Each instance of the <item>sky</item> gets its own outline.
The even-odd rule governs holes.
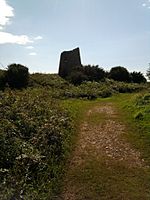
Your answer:
[[[30,72],[57,73],[59,65],[60,55],[62,51],[71,50],[77,47],[80,47],[81,59],[83,65],[91,64],[92,65],[98,65],[106,70],[110,70],[113,66],[122,66],[127,68],[130,72],[135,71],[140,71],[145,74],[150,62],[150,0],[0,0],[0,68],[2,69],[6,68],[9,64],[18,63],[27,66]]]

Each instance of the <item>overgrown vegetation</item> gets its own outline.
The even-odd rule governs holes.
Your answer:
[[[22,199],[26,200],[31,199],[40,199],[44,200],[51,199],[53,195],[58,191],[60,178],[63,173],[65,161],[71,148],[74,135],[74,127],[78,123],[84,108],[91,105],[91,101],[86,101],[77,103],[77,99],[92,100],[101,97],[106,98],[114,94],[138,92],[148,87],[143,78],[142,74],[137,72],[128,75],[130,78],[132,74],[132,81],[121,80],[121,82],[110,79],[110,73],[106,73],[103,69],[96,66],[85,66],[82,68],[75,68],[68,80],[64,80],[56,74],[43,74],[37,73],[33,74],[29,74],[28,69],[24,66],[16,64],[12,64],[5,70],[0,70],[0,157],[0,199],[6,200],[11,199]],[[142,96],[138,96],[135,101],[130,108],[134,114],[134,120],[138,122],[140,128],[144,125],[147,135],[145,140],[149,141],[149,126],[146,127],[149,119],[149,94]],[[70,102],[65,100],[70,98]],[[75,103],[71,100],[74,99]]]
[[[4,90],[4,89],[6,86],[6,74],[5,70],[0,70],[0,90]]]
[[[35,89],[33,90],[27,90],[20,92],[7,91],[0,94],[0,166],[1,188],[0,199],[7,200],[12,198],[15,199],[47,199],[51,197],[54,191],[58,190],[59,179],[63,169],[64,161],[69,149],[69,145],[73,126],[72,125],[71,119],[67,112],[61,107],[57,101],[52,99],[50,93],[43,89]]]
[[[68,80],[75,85],[80,85],[82,82],[87,81],[97,81],[95,82],[101,81],[103,80],[104,82],[105,75],[105,71],[101,68],[98,67],[98,65],[94,66],[88,65],[84,66],[82,66],[74,67],[71,72],[67,77],[66,79]]]
[[[72,69],[72,70],[65,79],[69,81],[71,83],[75,85],[79,85],[84,82],[86,81],[90,81],[103,82],[107,78],[117,81],[129,83],[146,83],[146,79],[142,73],[140,72],[131,72],[131,73],[124,67],[119,66],[111,68],[109,72],[105,71],[103,68],[99,68],[99,66],[97,65],[95,66],[88,65],[84,66],[77,66]]]
[[[8,83],[9,87],[13,89],[14,88],[15,88],[19,89],[24,88],[28,86],[29,75],[28,68],[22,65],[18,64],[12,64],[10,65],[9,65],[7,70],[6,73],[6,82]]]
[[[132,72],[131,74],[130,72],[130,77],[132,82],[135,83],[146,83],[146,79],[141,72]]]
[[[72,90],[73,86],[77,86],[77,87],[83,84],[86,85],[85,83],[89,82],[93,83],[94,82],[99,83],[99,86],[104,85],[105,82],[107,87],[108,87],[108,79],[116,81],[115,86],[118,82],[122,82],[124,88],[126,83],[136,83],[140,84],[142,83],[146,83],[146,80],[144,76],[141,72],[135,72],[129,73],[127,69],[123,67],[119,67],[121,66],[111,68],[110,72],[106,72],[103,68],[99,68],[98,65],[94,66],[89,65],[83,66],[74,67],[70,73],[66,78],[66,81],[58,76],[59,75],[43,74],[37,73],[29,75],[28,68],[22,65],[14,63],[8,66],[7,70],[1,70],[0,73],[0,90],[4,90],[6,86],[11,88],[14,89],[19,89],[28,87],[46,87],[50,89],[55,88],[63,90],[68,89],[68,88]],[[126,84],[127,88],[130,86]],[[118,83],[120,87],[121,83]],[[111,82],[110,80],[109,83]]]
[[[130,75],[127,69],[123,67],[117,66],[119,67],[115,67],[111,68],[111,69],[109,73],[109,77],[112,79],[117,81],[130,82]]]
[[[31,75],[30,76],[29,87],[32,88],[43,88],[41,87],[47,88],[53,97],[56,98],[60,99],[75,98],[94,99],[100,97],[108,97],[114,95],[112,94],[121,93],[130,93],[139,91],[148,87],[147,86],[146,84],[137,84],[120,82],[107,79],[104,81],[100,82],[90,81],[86,81],[79,85],[74,85],[59,77],[58,75],[54,74],[33,74]]]
[[[147,71],[146,75],[150,81],[150,66]]]
[[[149,166],[150,164],[150,156],[149,158],[150,152],[150,106],[150,92],[146,91],[147,92],[141,92],[137,94],[132,95],[132,99],[130,95],[126,94],[120,98],[120,102],[119,103],[124,110],[124,114],[125,118],[124,120],[128,123],[129,131],[128,137],[131,142],[132,140],[133,145],[140,150],[148,163]],[[131,126],[131,130],[130,129]]]
[[[0,70],[0,90],[4,90],[6,87],[6,86],[11,88],[12,89],[19,89],[26,88],[28,86],[29,76],[28,68],[22,65],[18,64],[14,64],[16,63],[9,65],[7,68],[7,70]]]

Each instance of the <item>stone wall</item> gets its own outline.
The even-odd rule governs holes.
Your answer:
[[[62,52],[60,58],[59,71],[59,75],[63,78],[67,77],[71,72],[74,67],[81,66],[80,50],[81,49],[77,48],[75,49],[74,49],[70,51],[66,51]]]

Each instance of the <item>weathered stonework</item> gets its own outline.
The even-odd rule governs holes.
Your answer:
[[[65,51],[61,53],[59,68],[59,75],[63,78],[67,77],[71,72],[74,67],[81,66],[80,50],[81,49],[77,48],[76,49],[69,51]]]

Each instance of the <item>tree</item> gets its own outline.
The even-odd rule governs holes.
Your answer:
[[[116,81],[126,82],[130,82],[130,75],[127,69],[123,67],[119,66],[115,67],[111,68],[111,69],[109,73],[109,78],[110,78]]]
[[[8,66],[8,69],[6,74],[7,76],[7,80],[8,84],[11,88],[15,88],[20,89],[26,87],[27,87],[29,79],[29,75],[28,68],[20,64],[12,64]]]
[[[0,90],[4,90],[4,89],[6,85],[6,71],[4,70],[0,70]]]
[[[84,81],[100,81],[104,79],[105,77],[105,71],[101,68],[98,67],[98,65],[94,66],[88,65],[84,66],[77,66],[73,68],[72,67],[72,72],[70,74],[67,78],[69,81],[76,85],[79,84],[80,84]]]
[[[87,76],[89,81],[99,81],[104,79],[105,75],[105,71],[101,68],[98,67],[98,65],[94,66],[88,65],[84,66],[83,65],[85,75]]]
[[[141,72],[135,72],[135,71],[131,73],[130,72],[131,80],[133,83],[145,83],[146,82],[146,78],[144,76]]]
[[[88,80],[88,77],[81,71],[72,71],[70,75],[68,76],[68,80],[75,85],[79,85],[83,82]]]
[[[146,75],[150,81],[150,66],[147,71]]]

